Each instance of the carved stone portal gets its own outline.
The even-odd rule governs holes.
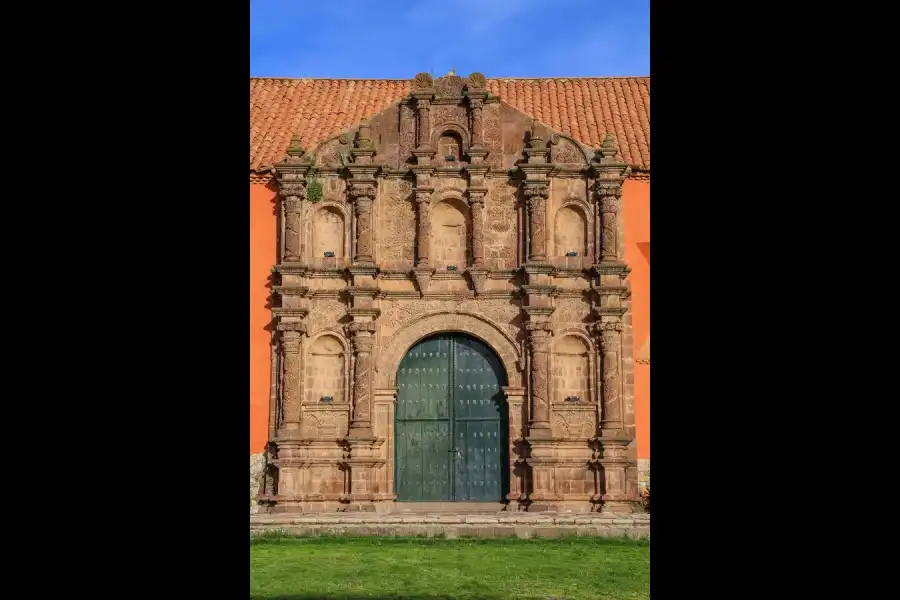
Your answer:
[[[614,140],[609,136],[596,151],[552,130],[489,94],[484,75],[433,77],[423,73],[413,79],[409,97],[305,154],[295,138],[285,160],[276,166],[284,217],[273,312],[278,330],[278,405],[272,412],[272,461],[259,497],[274,511],[392,510],[397,478],[411,476],[394,470],[397,369],[411,347],[442,331],[466,334],[484,344],[506,382],[502,392],[508,425],[508,451],[502,451],[507,493],[495,500],[513,510],[626,510],[637,487],[635,462],[628,451],[634,436],[630,360],[624,360],[622,348],[630,348],[628,270],[621,259],[620,191],[628,168],[617,160]],[[476,375],[455,364],[453,379],[462,391],[450,397],[479,401]],[[441,372],[420,381],[405,376],[404,381],[433,387],[420,397],[440,400]],[[312,181],[324,192],[312,197]]]

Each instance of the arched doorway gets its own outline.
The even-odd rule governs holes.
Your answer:
[[[508,413],[502,388],[506,385],[504,369],[499,358],[487,344],[469,335],[457,333],[444,333],[425,338],[408,350],[401,361],[397,373],[397,401],[395,423],[395,488],[398,501],[501,501],[506,495],[508,484]]]

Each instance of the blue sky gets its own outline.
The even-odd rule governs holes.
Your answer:
[[[250,0],[250,76],[340,78],[388,78],[407,79],[424,70],[440,77],[454,67],[461,76],[477,70],[488,77],[649,76],[649,0]]]

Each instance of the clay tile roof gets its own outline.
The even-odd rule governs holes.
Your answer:
[[[256,171],[281,161],[293,135],[299,134],[305,148],[311,149],[328,138],[358,124],[362,117],[371,117],[409,94],[412,80],[250,78],[250,171]],[[649,149],[650,77],[617,77],[613,78],[576,78],[488,79],[488,90],[510,105],[589,146],[598,148],[607,132],[612,133],[620,150],[621,160],[643,170],[650,170],[650,153]]]

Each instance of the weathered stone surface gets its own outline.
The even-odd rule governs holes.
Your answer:
[[[542,510],[547,526],[580,525],[570,516],[555,520],[546,513],[561,509],[623,511],[637,498],[639,471],[629,447],[634,431],[633,369],[629,290],[622,251],[621,189],[628,167],[616,159],[615,141],[610,137],[596,154],[485,92],[483,75],[432,77],[420,73],[411,84],[409,97],[308,152],[313,163],[288,161],[276,167],[285,222],[273,302],[279,351],[271,426],[278,470],[265,480],[278,489],[265,495],[274,512],[387,512],[394,501],[396,373],[401,359],[416,342],[441,331],[467,334],[486,342],[502,368],[509,430],[500,461],[508,461],[502,500],[521,512]],[[471,515],[453,524],[492,531],[502,523],[537,525],[524,517]],[[362,516],[357,520],[322,520],[321,526],[360,527],[375,523]],[[418,515],[378,524],[382,527],[423,524]]]
[[[256,514],[259,509],[257,501],[257,497],[262,480],[266,464],[266,458],[265,453],[257,453],[250,456],[250,514]]]
[[[499,513],[494,517],[479,515],[379,515],[375,513],[359,513],[354,515],[336,514],[298,516],[287,514],[255,514],[250,519],[250,536],[266,532],[285,532],[295,535],[355,535],[410,536],[480,537],[487,538],[516,536],[520,538],[543,537],[551,538],[575,536],[611,536],[650,537],[650,528],[648,524],[626,519],[604,519],[590,515],[576,516],[547,513],[538,514],[519,513],[515,514]]]

